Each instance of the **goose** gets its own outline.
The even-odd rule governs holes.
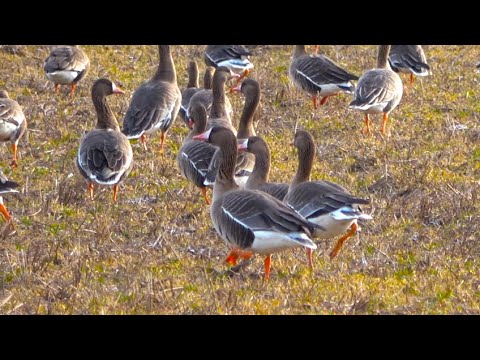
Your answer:
[[[321,226],[325,231],[315,231],[313,236],[322,239],[331,239],[344,234],[337,242],[330,254],[331,259],[337,256],[345,241],[356,233],[358,228],[357,220],[369,220],[373,218],[369,215],[364,213],[358,205],[369,204],[369,200],[354,197],[345,187],[329,181],[310,181],[311,172],[315,155],[315,144],[312,136],[308,131],[297,130],[294,140],[294,145],[297,149],[299,162],[297,171],[291,183],[284,201],[287,205],[296,211],[310,222]],[[311,252],[307,252],[309,260],[311,264]]]
[[[153,77],[149,80],[141,84],[135,91],[124,119],[122,132],[130,139],[136,139],[140,138],[145,150],[147,150],[146,142],[147,140],[146,135],[161,129],[161,152],[163,150],[166,134],[176,118],[180,108],[182,96],[177,84],[175,68],[169,45],[159,45],[158,48],[160,61],[157,70]]]
[[[250,190],[259,190],[272,196],[281,201],[285,198],[289,188],[289,184],[283,183],[270,183],[269,178],[271,157],[270,150],[264,139],[258,136],[252,136],[238,143],[238,151],[247,151],[255,156],[255,162],[253,170],[248,179],[245,185],[245,189]]]
[[[0,211],[5,219],[5,221],[9,222],[11,220],[11,216],[7,210],[6,206],[4,205],[3,198],[4,195],[12,193],[16,193],[20,192],[14,188],[16,188],[20,186],[18,183],[11,181],[8,180],[2,171],[0,171]]]
[[[3,142],[10,141],[12,145],[13,159],[10,165],[13,169],[18,166],[17,157],[17,147],[20,139],[26,131],[27,123],[25,116],[21,107],[15,100],[9,98],[9,93],[3,89],[0,93],[0,141]]]
[[[93,84],[91,93],[93,102],[97,115],[97,125],[95,129],[85,134],[81,139],[76,161],[77,166],[81,175],[87,180],[87,188],[91,199],[93,200],[94,183],[105,185],[113,185],[113,200],[117,202],[117,196],[120,182],[124,180],[130,172],[133,166],[133,152],[128,138],[121,132],[117,121],[111,109],[106,100],[106,97],[112,94],[122,94],[125,92],[120,89],[111,81],[102,77]]]
[[[177,165],[182,174],[197,187],[199,187],[207,204],[210,205],[210,200],[207,195],[207,188],[204,184],[205,179],[209,166],[210,162],[214,155],[216,148],[210,144],[204,142],[192,140],[193,136],[203,133],[206,129],[207,115],[205,107],[199,103],[195,103],[191,111],[191,116],[193,123],[193,128],[185,139],[177,155]]]
[[[73,98],[76,86],[88,73],[90,65],[90,61],[85,51],[76,45],[71,46],[63,46],[53,49],[49,55],[45,60],[44,65],[44,69],[47,79],[54,83],[54,91],[58,92],[58,85],[71,85],[70,96]]]
[[[201,91],[201,88],[199,88],[199,76],[197,63],[193,60],[189,62],[188,71],[188,83],[186,88],[181,92],[182,96],[181,105],[179,110],[179,114],[182,120],[187,124],[188,122],[186,118],[186,114],[189,102],[192,97],[196,92]]]
[[[414,75],[419,76],[428,76],[430,73],[430,67],[427,63],[426,57],[422,48],[421,45],[392,45],[390,51],[388,61],[393,71],[397,72],[410,74],[410,85],[412,85],[414,81]]]
[[[319,105],[324,105],[329,96],[335,95],[340,92],[353,93],[354,87],[352,80],[358,80],[358,77],[342,69],[332,60],[325,56],[316,54],[310,55],[306,54],[305,45],[295,45],[289,69],[289,77],[295,87],[309,94],[313,100],[314,109],[317,109],[318,96],[323,96]]]
[[[354,100],[350,103],[349,107],[353,109],[359,110],[365,113],[365,134],[371,134],[369,115],[383,113],[382,130],[382,134],[386,134],[386,126],[389,114],[399,103],[403,94],[403,85],[399,75],[391,69],[387,60],[390,52],[390,45],[380,45],[377,58],[377,68],[366,71],[359,80],[354,95]]]
[[[235,73],[241,75],[234,86],[238,84],[242,79],[248,75],[250,71],[254,66],[249,60],[249,56],[252,55],[243,45],[208,45],[205,51],[205,62],[208,66],[212,66],[216,68],[223,66],[228,68]]]
[[[217,234],[232,248],[226,260],[230,264],[235,265],[238,257],[247,259],[256,253],[266,256],[264,263],[265,273],[265,281],[270,280],[271,254],[291,248],[298,247],[304,247],[314,250],[316,246],[309,237],[313,231],[315,226],[307,221],[293,210],[280,201],[263,192],[254,190],[241,190],[235,182],[234,176],[237,153],[237,140],[233,132],[229,128],[215,127],[202,134],[194,136],[192,139],[206,141],[219,148],[220,154],[220,164],[213,190],[213,200],[210,211],[211,219]]]

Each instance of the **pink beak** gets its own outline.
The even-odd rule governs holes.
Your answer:
[[[194,141],[195,140],[198,140],[208,142],[210,137],[211,129],[201,134],[193,136]]]
[[[238,151],[247,151],[248,149],[248,139],[244,139],[246,140],[238,140],[237,144],[238,148]]]

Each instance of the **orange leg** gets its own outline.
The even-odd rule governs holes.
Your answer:
[[[238,77],[234,85],[231,87],[229,92],[232,93],[234,88],[248,75],[250,71],[248,69],[244,70],[244,71],[240,77]]]
[[[73,100],[75,90],[76,88],[76,84],[74,83],[71,84],[71,88],[70,95]]]
[[[268,255],[265,259],[264,263],[265,273],[265,278],[264,276],[265,281],[269,281],[270,276],[271,262],[271,255]]]
[[[414,76],[412,72],[410,75],[410,85],[413,85],[414,81]]]
[[[147,144],[147,139],[146,135],[142,134],[144,135],[141,135],[140,139],[145,151],[147,151],[147,147],[146,142]]]
[[[349,232],[339,239],[336,244],[334,248],[331,252],[330,255],[330,259],[332,259],[337,256],[345,241],[349,238],[353,236],[354,236],[357,231],[358,227],[356,223],[353,223],[351,227]]]
[[[0,204],[0,211],[3,215],[5,219],[7,222],[10,221],[11,217],[4,204]]]
[[[209,198],[207,194],[207,188],[205,187],[201,187],[202,194],[207,204],[208,205],[212,204],[211,203]]]
[[[365,114],[365,127],[363,131],[364,135],[370,135],[371,133],[370,125],[370,121],[369,114]]]
[[[324,105],[327,101],[330,95],[328,96],[323,96],[320,102],[320,105]]]
[[[161,152],[165,151],[164,150],[164,146],[166,135],[166,131],[165,133],[162,129],[161,134]]]
[[[320,46],[319,45],[315,45],[314,50],[314,54],[318,54],[319,52]]]
[[[240,257],[245,260],[250,259],[253,255],[253,253],[236,248],[235,248],[230,251],[230,252],[225,261],[233,266],[237,265],[237,261],[238,257]]]
[[[12,145],[13,157],[13,159],[10,165],[10,167],[15,168],[17,168],[18,164],[17,163],[17,146],[14,142]]]
[[[94,187],[93,183],[89,182],[87,186],[87,190],[89,194],[90,198],[93,202],[94,199],[93,197],[94,195]]]
[[[54,84],[54,92],[57,93],[58,92],[59,84]]]
[[[385,113],[383,113],[382,129],[381,130],[382,134],[386,135],[386,126],[388,118],[388,115]]]
[[[313,272],[313,250],[309,248],[306,249],[306,250],[308,262],[309,267],[312,272]]]
[[[315,94],[314,96],[312,96],[313,104],[315,111],[318,107],[317,103],[318,99],[318,98]]]
[[[113,187],[113,199],[115,203],[117,200],[117,196],[119,189],[119,185],[117,184],[116,183]]]

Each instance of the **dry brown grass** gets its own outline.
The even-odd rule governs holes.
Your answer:
[[[266,138],[273,152],[272,181],[290,181],[297,163],[296,156],[289,145],[295,120],[316,137],[318,152],[313,179],[331,179],[351,189],[354,194],[373,199],[367,211],[374,216],[359,235],[348,241],[336,260],[327,258],[334,240],[318,242],[313,275],[308,271],[303,250],[291,251],[274,256],[271,283],[264,284],[261,257],[235,274],[222,262],[228,249],[213,230],[201,193],[181,177],[175,165],[176,152],[187,131],[178,119],[169,133],[166,154],[159,155],[159,136],[151,138],[149,151],[145,153],[138,142],[134,144],[135,168],[121,187],[118,204],[111,203],[111,188],[98,188],[94,203],[87,199],[85,183],[76,170],[74,160],[81,135],[94,127],[96,120],[90,97],[90,86],[98,77],[108,77],[126,90],[128,95],[108,98],[121,123],[133,90],[153,73],[158,59],[155,46],[84,46],[92,61],[91,72],[79,86],[73,102],[64,87],[57,96],[43,74],[42,65],[50,46],[23,46],[17,54],[0,50],[0,88],[5,88],[23,107],[30,129],[19,145],[19,168],[13,172],[6,168],[11,156],[9,146],[1,146],[2,166],[7,176],[23,185],[21,195],[7,197],[7,206],[15,219],[15,229],[0,223],[0,314],[390,314],[480,314],[480,214],[479,195],[480,179],[479,74],[474,71],[480,55],[478,46],[429,46],[425,48],[434,75],[416,82],[391,116],[391,138],[385,139],[377,133],[369,139],[361,135],[362,115],[346,108],[350,98],[344,94],[332,99],[315,113],[308,97],[293,91],[286,75],[291,51],[289,46],[256,46],[254,75],[264,91],[257,127],[258,133]],[[358,75],[375,65],[375,46],[324,46],[321,51]],[[175,46],[174,53],[180,87],[186,86],[186,66],[193,55],[203,69],[203,46]],[[232,96],[238,119],[244,99]],[[381,126],[378,117],[373,121],[375,131]]]

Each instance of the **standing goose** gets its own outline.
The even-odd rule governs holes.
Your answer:
[[[87,188],[91,198],[93,201],[94,182],[103,185],[113,185],[113,200],[117,202],[117,195],[119,188],[119,183],[127,177],[131,170],[133,165],[133,155],[131,146],[127,137],[121,133],[118,123],[111,109],[106,100],[107,96],[114,94],[123,94],[124,92],[116,87],[114,83],[107,79],[99,79],[92,85],[92,99],[97,115],[97,128],[84,135],[81,141],[76,161],[77,166],[82,176],[86,178],[87,182]]]
[[[205,178],[212,158],[213,158],[216,148],[210,144],[204,142],[192,140],[193,136],[201,134],[206,131],[207,115],[206,110],[202,104],[196,103],[191,110],[191,117],[194,124],[193,129],[185,139],[181,147],[177,156],[177,165],[184,176],[196,186],[200,188],[203,196],[207,204],[210,205],[210,200],[207,195],[206,190],[207,188],[204,184]]]
[[[14,168],[18,166],[17,159],[17,148],[19,140],[24,133],[27,127],[27,121],[20,105],[14,100],[9,98],[7,91],[2,90],[0,93],[0,141],[5,142],[9,140],[12,144],[13,159],[10,166]]]
[[[254,66],[249,60],[249,56],[252,55],[243,45],[208,45],[205,51],[205,62],[208,66],[212,66],[216,68],[224,66],[236,73],[242,75],[237,80],[236,85],[246,76]]]
[[[186,118],[186,114],[190,100],[195,93],[202,90],[199,87],[199,76],[197,63],[193,60],[189,62],[188,73],[188,83],[186,88],[181,92],[182,94],[181,106],[180,107],[179,114],[182,120],[187,124],[188,122]]]
[[[186,113],[187,122],[190,115],[190,108],[196,103],[200,103],[204,106],[207,111],[207,118],[208,120],[208,115],[211,110],[213,99],[213,93],[212,89],[213,85],[213,76],[215,69],[209,65],[206,69],[204,77],[204,88],[194,94],[189,101]],[[226,115],[230,122],[232,117],[233,112],[233,108],[229,99],[227,96],[224,96]]]
[[[429,76],[430,67],[427,62],[424,52],[421,45],[392,45],[389,56],[389,63],[393,71],[397,72],[410,74],[410,84],[413,84],[414,80],[414,75],[419,76]]]
[[[4,172],[0,171],[0,211],[4,217],[7,222],[10,221],[11,217],[4,204],[3,200],[3,196],[7,194],[13,193],[17,193],[20,192],[14,188],[16,188],[20,186],[17,182],[9,181],[3,173]]]
[[[255,164],[252,172],[248,178],[244,189],[253,190],[259,190],[272,196],[281,201],[285,198],[289,188],[289,184],[281,183],[269,183],[270,164],[271,160],[270,150],[265,140],[257,136],[252,136],[247,139],[240,142],[238,146],[238,150],[243,151],[247,151],[255,156]]]
[[[271,260],[271,254],[290,248],[303,246],[312,249],[316,249],[316,245],[308,238],[315,227],[308,222],[285,204],[267,194],[252,190],[240,190],[234,179],[234,175],[237,153],[237,140],[235,136],[228,128],[215,127],[200,135],[194,136],[194,139],[206,141],[218,147],[220,152],[220,165],[213,191],[213,201],[210,213],[213,224],[220,237],[233,248],[227,258],[227,262],[234,265],[238,257],[249,258],[255,253],[266,255],[264,264],[265,268],[265,280],[269,280]]]
[[[379,45],[377,61],[377,68],[366,71],[359,80],[354,95],[354,99],[350,104],[350,108],[356,109],[365,113],[365,133],[370,135],[370,121],[369,114],[376,114],[383,113],[382,129],[382,133],[386,134],[386,126],[389,114],[399,103],[403,94],[403,87],[402,82],[398,74],[391,69],[388,63],[388,58],[390,50],[390,45]]]
[[[76,84],[80,81],[87,75],[90,65],[90,61],[84,50],[74,44],[73,46],[63,46],[54,49],[46,59],[44,63],[44,70],[48,79],[54,83],[54,91],[58,92],[58,85],[70,85],[71,89],[70,94],[73,99],[76,86]]]
[[[161,129],[161,149],[163,150],[166,134],[170,127],[173,123],[179,111],[182,97],[180,90],[177,85],[175,68],[169,45],[158,45],[160,59],[157,71],[151,79],[141,84],[134,93],[124,119],[122,132],[130,139],[135,139],[140,138],[145,150],[147,150],[146,141],[146,135]]]
[[[314,236],[321,239],[329,239],[344,234],[337,242],[330,254],[330,259],[335,257],[347,239],[355,234],[358,228],[357,219],[366,220],[373,219],[370,215],[364,214],[358,204],[370,204],[369,200],[361,199],[355,197],[343,187],[330,181],[310,181],[311,172],[315,155],[315,143],[310,133],[298,129],[295,135],[294,145],[298,151],[299,166],[284,201],[288,205],[309,221],[326,229],[325,231],[315,231]],[[308,252],[309,262],[311,262],[311,252]]]
[[[354,85],[350,82],[353,80],[358,80],[358,77],[342,69],[332,60],[325,56],[316,54],[308,55],[305,51],[305,45],[295,45],[291,62],[289,68],[289,76],[294,85],[299,89],[311,95],[313,100],[314,109],[317,109],[318,96],[323,96],[319,104],[322,105],[326,102],[329,96],[335,95],[341,91],[348,93],[353,93]]]

